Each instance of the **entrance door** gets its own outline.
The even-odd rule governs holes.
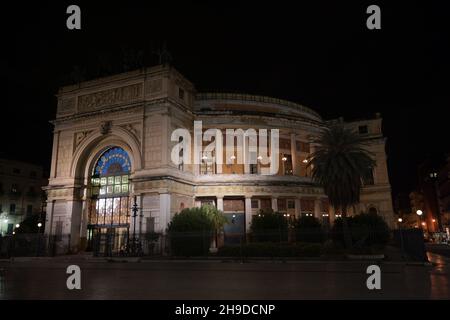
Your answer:
[[[244,237],[245,233],[245,212],[236,212],[234,213],[223,213],[227,217],[228,223],[224,227],[224,240],[225,244],[240,244],[241,241],[245,241]]]
[[[233,199],[224,199],[224,214],[227,218],[228,222],[224,227],[224,244],[240,244],[241,241],[245,241],[245,203],[244,199],[240,198]]]
[[[97,228],[93,230],[93,250],[95,256],[114,256],[123,255],[126,251],[127,247],[128,233],[128,229],[124,227],[114,227],[110,228]]]

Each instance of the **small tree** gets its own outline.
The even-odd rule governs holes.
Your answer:
[[[296,240],[300,242],[322,242],[324,239],[324,233],[321,225],[318,219],[314,217],[309,217],[301,217],[295,221],[294,225],[296,234]]]
[[[256,241],[265,242],[278,242],[287,241],[288,237],[288,220],[281,214],[277,212],[273,212],[270,208],[270,210],[260,210],[257,216],[253,217],[251,224],[251,229],[252,235]]]
[[[215,236],[217,242],[217,231],[221,229],[227,221],[221,212],[212,206],[203,206],[199,208],[187,208],[176,214],[170,223],[168,228],[168,232],[170,236],[172,253],[176,255],[186,256],[205,255],[208,253],[212,237]]]
[[[228,223],[228,219],[224,216],[222,211],[218,210],[215,206],[209,205],[205,205],[201,207],[204,211],[212,223],[213,227],[214,237],[216,247],[217,247],[218,241],[218,232],[222,230],[225,224]]]
[[[170,236],[171,250],[172,254],[182,256],[191,256],[207,254],[213,229],[212,223],[205,211],[200,208],[187,208],[176,214],[173,218],[168,227],[168,232]]]

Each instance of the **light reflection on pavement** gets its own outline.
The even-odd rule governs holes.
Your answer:
[[[446,261],[435,266],[412,265],[381,263],[382,279],[382,290],[368,290],[366,284],[368,263],[311,262],[289,263],[262,262],[256,263],[226,263],[215,261],[151,261],[136,263],[117,263],[81,261],[43,260],[23,262],[0,262],[0,299],[200,299],[431,299],[450,299],[450,269]],[[82,271],[82,290],[67,290],[66,285],[66,267],[71,264],[78,264]]]

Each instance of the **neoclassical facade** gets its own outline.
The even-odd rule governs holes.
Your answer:
[[[322,190],[311,179],[307,158],[315,150],[314,139],[323,127],[331,124],[310,108],[288,101],[255,95],[216,93],[197,93],[193,84],[171,66],[157,66],[143,70],[116,75],[61,88],[58,94],[57,116],[54,122],[54,138],[50,179],[46,190],[48,195],[46,233],[51,236],[69,235],[70,248],[84,250],[95,233],[124,234],[133,228],[141,233],[152,232],[164,232],[172,217],[183,208],[211,203],[232,217],[234,224],[227,227],[230,232],[248,232],[253,216],[261,209],[271,208],[291,218],[302,215],[312,215],[330,224],[340,214],[331,208]],[[183,128],[193,132],[194,121],[202,121],[203,129],[279,129],[279,167],[277,173],[272,175],[261,174],[264,165],[258,162],[250,164],[220,163],[200,154],[200,164],[174,163],[171,159],[171,152],[178,141],[170,141],[174,129]],[[393,227],[393,214],[386,162],[385,141],[381,129],[382,119],[377,115],[372,119],[345,123],[367,139],[368,148],[375,155],[377,164],[372,178],[365,182],[359,206],[352,208],[351,213],[375,211]],[[130,209],[135,199],[140,210],[137,219],[130,219]]]

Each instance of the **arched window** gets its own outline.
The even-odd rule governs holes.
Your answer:
[[[129,197],[129,176],[131,169],[131,164],[130,159],[126,151],[119,147],[112,147],[100,155],[94,167],[90,182],[91,196],[92,199],[89,217],[89,225],[92,227],[117,227],[129,225],[129,215],[128,213],[130,205]]]
[[[131,170],[131,164],[130,159],[126,151],[119,147],[114,147],[104,152],[99,158],[93,170],[94,171],[91,179],[92,191],[92,196],[109,196],[115,194],[127,194],[129,191],[129,174]]]
[[[371,214],[378,214],[378,210],[374,207],[373,206],[369,208],[368,213]]]

